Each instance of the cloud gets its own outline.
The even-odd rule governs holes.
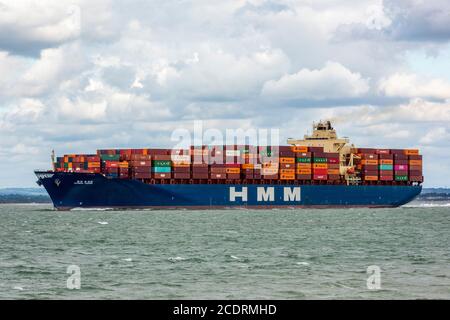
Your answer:
[[[446,99],[450,99],[450,82],[437,78],[430,79],[425,77],[420,77],[415,74],[401,73],[397,73],[383,79],[382,78],[379,84],[379,91],[387,96],[396,97],[405,97],[409,98],[420,97],[425,98]]]
[[[46,48],[55,47],[66,42],[77,38],[80,34],[80,8],[71,1],[58,1],[58,2],[46,0],[37,2],[29,0],[0,2],[0,49],[14,53],[29,56],[37,56],[41,50]]]
[[[116,147],[171,146],[171,131],[179,127],[191,128],[193,120],[202,119],[206,126],[223,130],[227,128],[281,128],[282,139],[302,136],[314,120],[331,118],[341,134],[347,135],[359,145],[377,145],[389,147],[406,147],[418,145],[430,154],[439,155],[438,149],[447,148],[449,142],[436,136],[450,132],[448,80],[426,77],[410,65],[416,51],[439,53],[446,48],[445,27],[447,4],[442,2],[418,2],[367,0],[315,1],[215,0],[160,1],[74,0],[33,2],[28,0],[12,2],[0,1],[0,158],[5,170],[0,171],[0,185],[34,184],[33,168],[48,167],[48,153],[54,148],[58,153],[93,152],[98,148]],[[426,168],[433,184],[443,183],[434,165]],[[76,11],[68,12],[74,6],[79,8],[79,24]],[[27,150],[33,150],[33,157],[27,156]],[[439,61],[436,68],[444,68]]]
[[[319,99],[317,100],[340,98],[357,97],[365,93],[369,90],[368,80],[361,77],[360,73],[353,73],[339,63],[329,61],[322,69],[312,70],[306,68],[301,70],[294,74],[283,75],[279,80],[271,80],[265,83],[261,93],[265,96],[277,97],[284,99]]]

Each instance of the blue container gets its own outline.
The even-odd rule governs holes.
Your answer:
[[[171,167],[153,167],[152,170],[152,172],[157,173],[170,173],[171,171]]]

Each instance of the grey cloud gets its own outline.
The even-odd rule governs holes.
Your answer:
[[[385,15],[392,21],[389,25],[383,28],[370,28],[366,25],[361,23],[354,23],[342,25],[338,28],[335,34],[335,39],[339,41],[348,40],[366,40],[382,42],[389,41],[419,42],[434,43],[448,42],[450,39],[450,2],[443,0],[429,0],[425,1],[409,0],[387,0],[383,2]]]

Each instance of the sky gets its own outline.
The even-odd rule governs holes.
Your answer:
[[[282,142],[289,137],[302,138],[313,122],[322,119],[331,120],[339,135],[348,137],[358,147],[419,148],[424,156],[425,187],[450,186],[450,2],[446,0],[279,0],[194,0],[139,1],[89,0],[0,0],[0,187],[26,187],[35,185],[34,169],[49,169],[52,148],[59,155],[67,153],[94,153],[98,148],[172,147],[171,133],[178,128],[193,128],[193,120],[202,120],[205,128],[225,129],[278,128]]]

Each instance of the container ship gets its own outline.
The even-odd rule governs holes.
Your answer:
[[[182,149],[119,149],[97,150],[96,154],[74,154],[58,157],[52,156],[53,170],[35,171],[38,185],[44,186],[51,198],[55,208],[59,210],[69,210],[75,208],[98,208],[129,209],[150,208],[159,209],[266,208],[283,208],[372,207],[398,207],[412,200],[421,192],[423,180],[422,167],[422,156],[416,149],[357,148],[346,138],[339,138],[329,120],[313,124],[313,132],[302,139],[288,139],[287,144],[282,146],[226,145],[198,146]]]

